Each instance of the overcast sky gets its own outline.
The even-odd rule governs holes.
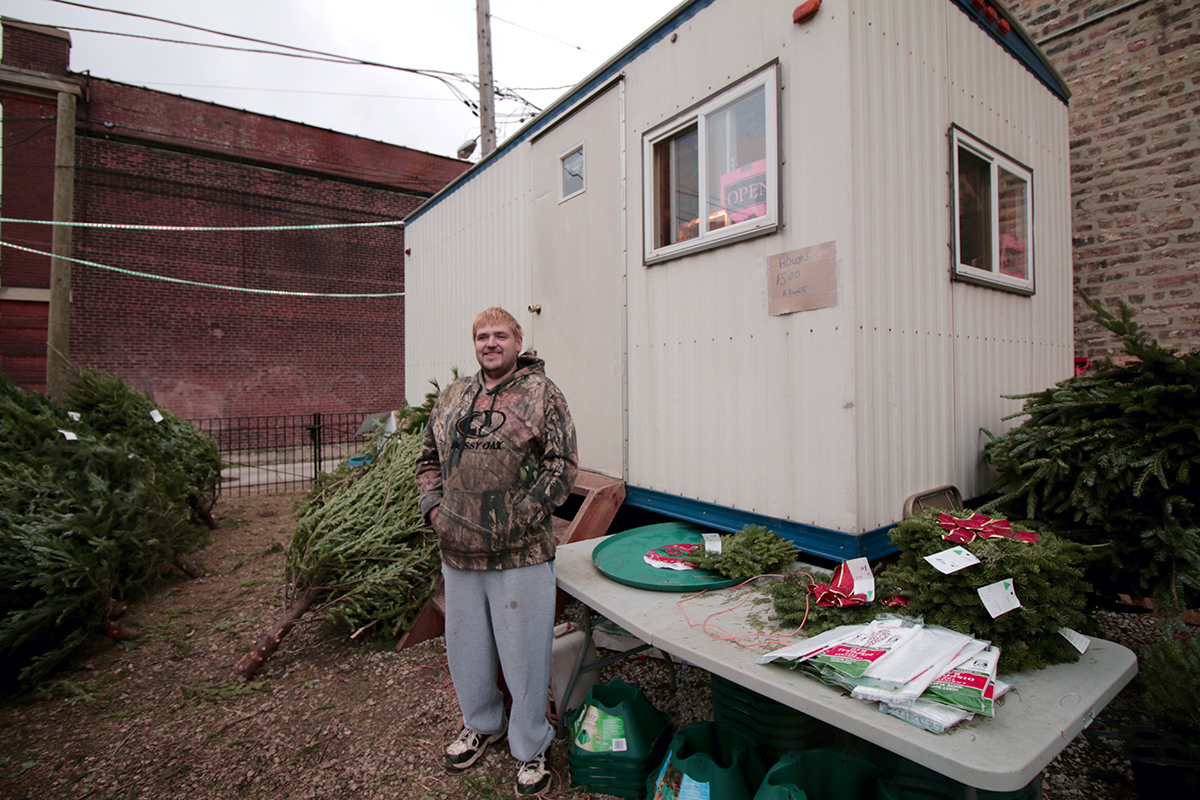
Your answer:
[[[142,86],[453,157],[460,144],[478,135],[478,120],[453,90],[437,79],[385,68],[243,52],[72,30],[71,68],[94,76]],[[259,44],[80,5],[141,14],[245,37],[400,67],[463,74],[475,79],[478,73],[475,0],[85,0],[71,4],[49,0],[2,0],[0,14],[35,23],[235,47],[280,50]],[[680,0],[606,0],[602,5],[571,0],[490,0],[494,80],[542,109],[680,4]],[[519,128],[521,103],[503,100],[497,107],[498,141]],[[457,91],[477,101],[477,90],[460,81],[450,81]]]

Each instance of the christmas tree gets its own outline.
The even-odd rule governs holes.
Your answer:
[[[1157,343],[1135,322],[1131,311],[1121,303],[1119,319],[1085,296],[1102,325],[1123,338],[1128,363],[1103,363],[1095,374],[1075,376],[1041,392],[1018,397],[1026,402],[1020,415],[1029,416],[1021,425],[985,445],[984,456],[1000,473],[992,491],[1001,496],[989,506],[1090,546],[1089,577],[1099,590],[1137,592],[1154,598],[1170,611],[1195,606],[1200,596],[1200,484],[1200,349],[1179,355]]]
[[[84,375],[74,397],[92,397],[75,408],[60,406],[42,395],[22,389],[0,374],[0,654],[3,658],[0,679],[29,685],[47,676],[97,630],[121,636],[117,618],[127,599],[155,580],[206,540],[206,529],[198,523],[198,498],[215,496],[219,460],[212,442],[113,377]]]
[[[363,453],[363,465],[352,469],[345,463],[332,473],[320,475],[296,527],[286,558],[288,608],[281,619],[235,667],[244,678],[253,677],[300,618],[317,604],[330,624],[354,636],[369,629],[381,637],[397,637],[411,626],[414,616],[435,588],[441,571],[436,539],[420,512],[415,477],[416,461],[423,433],[377,433]]]

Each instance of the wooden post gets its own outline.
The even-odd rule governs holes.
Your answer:
[[[481,158],[487,157],[496,147],[495,115],[494,106],[494,88],[490,34],[490,7],[489,0],[477,0],[477,25],[480,93],[481,147]]]
[[[47,371],[46,375],[47,395],[56,400],[64,399],[69,384],[71,269],[72,229],[67,224],[56,224],[53,228],[50,291],[47,338]],[[58,92],[55,173],[53,193],[53,220],[57,223],[69,223],[73,221],[76,96],[68,92]]]

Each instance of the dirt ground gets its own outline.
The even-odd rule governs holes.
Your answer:
[[[517,766],[504,745],[491,749],[479,767],[465,774],[449,775],[440,766],[442,752],[459,728],[459,716],[440,637],[402,652],[355,641],[329,631],[317,619],[303,619],[252,682],[234,675],[234,665],[283,614],[282,556],[293,531],[295,494],[222,499],[210,545],[195,556],[207,577],[174,579],[131,605],[123,621],[143,634],[136,641],[120,643],[98,637],[77,663],[33,695],[0,699],[0,798],[7,800],[126,800],[260,798],[391,800],[512,797]],[[1046,799],[1107,800],[1135,797],[1127,768],[1097,752],[1081,736],[1045,772]],[[640,688],[680,726],[712,715],[707,673],[695,668],[681,671],[679,692],[670,692],[666,670],[659,661],[630,659],[601,673],[601,682],[618,676]],[[557,743],[552,754],[557,777],[545,797],[573,800],[605,797],[569,787],[564,745]]]
[[[504,745],[490,750],[481,765],[465,774],[449,775],[440,766],[443,749],[458,732],[460,719],[440,637],[401,652],[348,640],[312,619],[300,622],[252,682],[235,675],[234,665],[283,613],[283,552],[291,537],[298,494],[223,499],[214,511],[220,525],[208,547],[194,556],[207,575],[193,581],[180,576],[131,606],[122,621],[143,635],[125,644],[98,638],[73,669],[67,669],[35,695],[0,701],[0,799],[15,800],[293,798],[375,800],[512,797],[517,766]],[[646,661],[642,690],[671,714],[666,670]],[[559,776],[545,796],[570,800],[593,796],[565,788],[566,750],[557,744],[552,757]]]

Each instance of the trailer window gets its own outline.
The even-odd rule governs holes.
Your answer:
[[[701,249],[777,229],[778,167],[776,67],[772,65],[703,101],[698,107],[647,133],[644,139],[646,263],[653,263]]]
[[[586,186],[585,175],[585,163],[584,144],[579,144],[560,157],[561,174],[560,197],[560,202],[575,196],[583,192]]]
[[[954,276],[959,279],[1030,294],[1034,292],[1033,263],[1032,171],[955,127],[951,132],[953,166],[952,174],[956,176],[954,197],[955,239]]]

